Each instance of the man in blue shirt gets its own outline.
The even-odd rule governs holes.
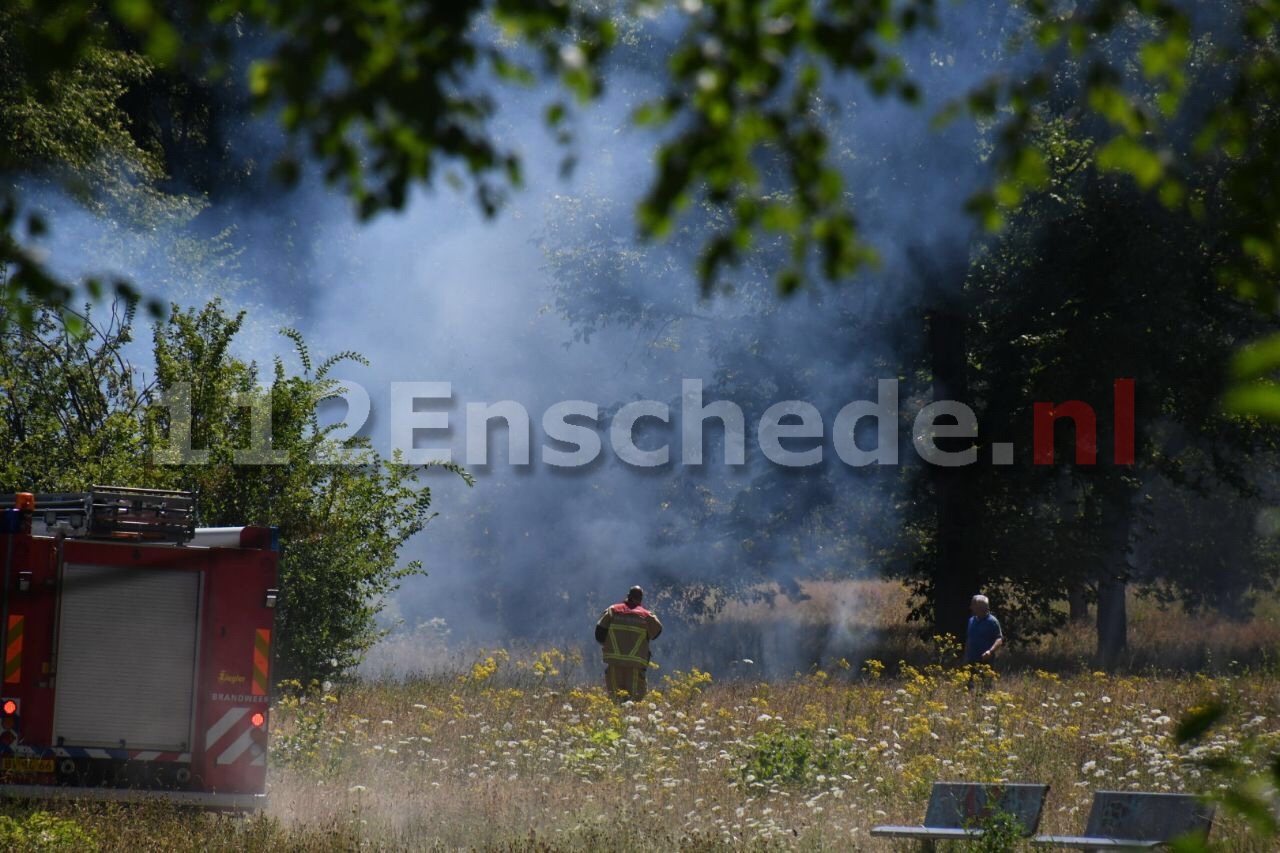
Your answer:
[[[964,653],[965,664],[980,663],[989,663],[993,660],[995,652],[1003,645],[1003,637],[1001,627],[998,621],[990,612],[989,599],[984,595],[979,594],[972,597],[970,607],[972,615],[968,622],[967,634]]]

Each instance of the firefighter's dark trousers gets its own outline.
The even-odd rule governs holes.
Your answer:
[[[620,702],[629,700],[638,701],[644,697],[647,691],[646,676],[646,668],[616,664],[606,664],[605,677],[605,684],[607,692],[616,701]]]

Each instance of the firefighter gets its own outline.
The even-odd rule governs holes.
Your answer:
[[[597,622],[595,630],[596,641],[601,644],[606,667],[605,676],[606,689],[616,701],[641,700],[647,691],[646,674],[651,658],[649,643],[660,635],[663,627],[657,617],[642,606],[643,590],[638,586],[633,586],[629,591],[625,601],[613,605],[607,609]]]

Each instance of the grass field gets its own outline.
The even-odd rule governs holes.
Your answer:
[[[1265,618],[1200,634],[1206,648],[1173,642],[1188,635],[1186,617],[1143,612],[1135,620],[1135,654],[1157,654],[1157,640],[1171,643],[1170,660],[1209,653],[1214,673],[1146,672],[1107,675],[1074,665],[1059,673],[1025,666],[1044,650],[1010,657],[990,689],[971,692],[943,650],[905,641],[900,656],[923,662],[898,667],[883,659],[836,659],[787,680],[711,677],[699,671],[655,671],[647,701],[618,707],[593,683],[597,665],[556,649],[520,655],[499,651],[477,656],[469,669],[404,680],[360,683],[335,692],[280,699],[274,719],[270,809],[258,818],[219,817],[159,808],[59,806],[44,813],[10,803],[0,834],[5,849],[63,849],[530,850],[902,849],[867,835],[879,823],[919,821],[933,780],[1038,781],[1052,785],[1041,831],[1069,833],[1081,830],[1091,793],[1098,789],[1213,792],[1226,782],[1214,761],[1227,755],[1261,768],[1280,747],[1280,687],[1269,667],[1230,662],[1266,659],[1257,643],[1274,644],[1274,627]],[[1230,712],[1202,741],[1180,747],[1171,735],[1184,712],[1211,701],[1224,702]],[[1227,816],[1216,822],[1212,838],[1228,851],[1270,851],[1274,844],[1252,837],[1243,821]],[[792,613],[773,613],[800,622],[825,596],[816,594]],[[724,613],[720,624],[766,618],[759,611]],[[1137,631],[1148,623],[1156,639]]]
[[[666,669],[700,669],[721,677],[787,678],[842,659],[855,662],[875,657],[894,668],[900,659],[920,667],[937,659],[933,644],[920,638],[917,625],[907,623],[908,593],[900,584],[886,581],[814,581],[801,583],[803,597],[796,601],[779,594],[749,602],[730,602],[714,617],[695,626],[668,631],[653,649]],[[1153,668],[1163,671],[1224,672],[1240,667],[1270,668],[1280,652],[1280,598],[1261,601],[1248,621],[1234,621],[1213,613],[1190,617],[1177,608],[1162,608],[1153,601],[1131,596],[1129,608],[1130,646],[1121,663],[1121,671],[1141,673]],[[375,650],[363,672],[371,678],[429,672],[455,671],[470,664],[476,651],[443,642],[441,632],[426,631],[397,634]],[[1092,624],[1082,623],[1036,645],[1011,645],[1002,655],[1002,670],[1045,669],[1060,673],[1093,671],[1095,639]],[[581,623],[570,627],[580,643],[575,650],[594,659],[596,651],[590,639],[594,614],[585,614]],[[746,672],[740,663],[743,658],[754,662]]]

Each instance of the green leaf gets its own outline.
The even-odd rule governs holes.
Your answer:
[[[939,110],[931,120],[930,129],[936,132],[945,128],[961,116],[963,110],[962,106],[959,102],[953,101],[946,104],[943,108]]]
[[[257,98],[263,98],[269,93],[271,81],[275,71],[274,64],[264,60],[251,62],[248,73],[248,81],[250,93]]]
[[[1206,704],[1192,708],[1181,719],[1175,732],[1175,740],[1179,743],[1186,743],[1197,740],[1201,737],[1225,715],[1225,707],[1215,699]]]
[[[1139,50],[1139,59],[1144,73],[1148,79],[1154,80],[1171,77],[1180,73],[1189,53],[1190,43],[1185,34],[1175,31],[1163,40],[1145,43]]]
[[[1020,183],[1029,188],[1040,188],[1047,183],[1049,175],[1047,166],[1043,155],[1037,148],[1027,147],[1018,152],[1013,169],[1013,174]]]
[[[1091,85],[1088,95],[1088,100],[1091,107],[1102,116],[1131,136],[1141,133],[1145,126],[1145,122],[1137,108],[1121,90],[1113,85],[1104,83]]]
[[[118,18],[125,24],[135,31],[142,31],[148,29],[152,24],[155,18],[155,10],[149,0],[115,0],[112,5],[113,10]]]
[[[1280,826],[1271,810],[1269,799],[1260,791],[1252,790],[1242,785],[1238,785],[1225,791],[1221,796],[1223,805],[1248,821],[1260,836],[1269,838],[1276,836]]]
[[[1246,253],[1265,269],[1272,270],[1277,266],[1277,247],[1274,241],[1255,235],[1246,235],[1242,241],[1242,247]]]
[[[902,32],[897,23],[891,16],[886,15],[881,17],[877,25],[877,34],[884,42],[892,44],[897,42],[901,39]]]
[[[967,201],[965,206],[967,211],[978,219],[986,230],[990,232],[996,232],[1002,230],[1006,223],[1005,216],[997,204],[994,193],[990,191],[984,191],[976,194]]]
[[[1162,204],[1166,207],[1172,209],[1180,207],[1186,199],[1186,189],[1182,182],[1167,176],[1160,184],[1157,193]]]
[[[1164,174],[1164,166],[1159,156],[1130,137],[1121,136],[1113,139],[1098,151],[1096,161],[1099,168],[1105,171],[1129,173],[1143,189],[1151,189]]]
[[[1192,835],[1173,840],[1167,848],[1173,853],[1209,853],[1212,849],[1206,839],[1202,838],[1197,835]]]
[[[1171,91],[1162,92],[1156,96],[1156,102],[1160,111],[1165,117],[1172,118],[1177,112],[1181,104],[1182,100],[1181,96],[1177,93]]]
[[[670,111],[667,105],[661,101],[651,101],[638,107],[633,114],[632,120],[637,125],[643,127],[660,125],[666,123],[670,117]]]
[[[1270,382],[1230,388],[1223,397],[1224,408],[1232,414],[1257,416],[1272,421],[1280,421],[1280,386]]]
[[[161,20],[153,24],[146,33],[146,53],[156,64],[164,66],[172,64],[177,58],[182,46],[181,39],[176,29],[166,21]]]
[[[79,315],[73,312],[64,311],[61,318],[63,325],[70,337],[74,339],[79,339],[85,334],[85,326],[84,319]]]
[[[1001,180],[994,186],[994,196],[996,204],[1003,208],[1013,208],[1019,204],[1023,196],[1022,190],[1017,180]]]
[[[1261,340],[1252,343],[1238,351],[1232,361],[1231,370],[1232,376],[1238,380],[1248,380],[1261,377],[1280,367],[1280,332]]]

